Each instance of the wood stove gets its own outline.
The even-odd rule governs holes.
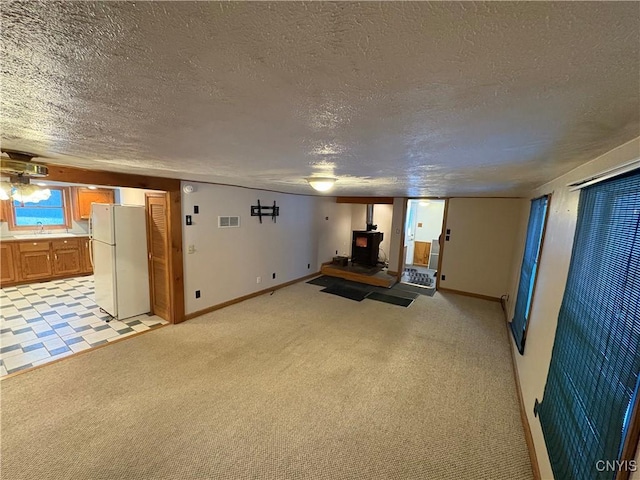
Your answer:
[[[353,231],[352,252],[352,263],[370,266],[376,266],[378,261],[379,251],[379,246],[383,239],[383,232],[367,231]]]

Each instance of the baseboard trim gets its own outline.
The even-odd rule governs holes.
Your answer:
[[[500,297],[495,297],[468,292],[452,289],[441,287],[437,289],[440,292],[444,292],[467,296],[487,300],[495,302],[500,302]]]
[[[247,300],[291,285],[320,275],[320,272],[316,272],[272,287],[255,292],[218,304],[206,308],[189,314],[185,315],[184,320],[186,321],[197,317]]]
[[[388,269],[387,273],[388,275],[393,276],[398,276],[398,272],[393,271],[389,271]]]
[[[512,337],[508,321],[505,324],[506,326],[514,377],[518,399],[521,421],[522,425],[532,468],[532,472],[535,480],[542,480],[532,435],[530,426],[526,412],[519,376],[517,364],[512,343]],[[507,314],[505,310],[504,313],[505,321],[507,318]]]

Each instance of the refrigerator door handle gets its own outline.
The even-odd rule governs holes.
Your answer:
[[[95,268],[93,257],[93,238],[91,237],[90,236],[88,244],[89,252],[89,257],[92,268],[92,269],[96,269]]]

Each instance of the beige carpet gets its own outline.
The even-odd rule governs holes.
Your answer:
[[[499,304],[453,295],[420,296],[409,309],[367,300],[360,303],[321,293],[317,286],[301,283],[175,326],[170,326],[0,382],[2,397],[2,479],[294,479],[531,479],[532,474],[521,426],[506,333]]]

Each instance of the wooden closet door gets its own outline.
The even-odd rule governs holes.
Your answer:
[[[167,218],[167,200],[165,194],[146,194],[145,198],[147,217],[147,232],[149,259],[149,270],[152,313],[170,322],[169,259],[168,223]]]
[[[425,265],[425,256],[427,249],[427,242],[415,241],[414,244],[414,254],[413,265]]]

